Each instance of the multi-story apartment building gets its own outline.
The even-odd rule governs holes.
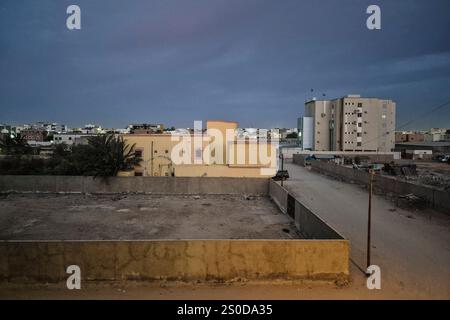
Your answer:
[[[332,100],[311,100],[305,103],[305,113],[303,118],[299,119],[299,128],[302,132],[301,136],[303,148],[318,151],[355,151],[390,152],[394,150],[395,142],[395,112],[396,104],[391,100],[387,100],[375,98],[364,98],[359,95],[348,95],[344,97]]]

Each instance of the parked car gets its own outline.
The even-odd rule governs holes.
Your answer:
[[[287,170],[278,170],[276,174],[273,178],[273,180],[277,181],[284,180],[285,180],[289,178],[289,175]]]

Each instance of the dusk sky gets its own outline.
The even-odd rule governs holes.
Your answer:
[[[0,5],[0,123],[19,124],[40,121],[60,122],[73,127],[95,122],[107,127],[124,127],[130,123],[163,123],[167,126],[192,127],[194,120],[219,119],[238,121],[241,127],[297,127],[296,119],[303,114],[305,97],[311,97],[310,89],[315,88],[315,95],[335,98],[351,93],[394,100],[397,104],[397,125],[415,120],[408,128],[450,127],[450,106],[425,118],[420,115],[436,106],[450,100],[450,0],[377,1],[353,0],[264,1],[260,0],[132,0],[75,0],[67,1],[45,0],[1,0]],[[66,25],[66,7],[74,3],[81,7],[82,30],[67,30]],[[366,7],[374,3],[381,7],[381,30],[367,30],[366,25]]]

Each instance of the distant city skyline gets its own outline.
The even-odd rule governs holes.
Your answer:
[[[135,1],[131,3],[115,0],[107,1],[23,1],[5,0],[0,3],[0,123],[17,125],[41,121],[58,122],[75,128],[92,122],[110,128],[123,128],[132,123],[162,123],[169,127],[192,127],[194,120],[220,119],[238,121],[239,127],[294,128],[298,117],[303,115],[305,98],[326,94],[327,99],[356,94],[394,100],[397,105],[397,126],[416,120],[402,130],[426,130],[432,127],[450,127],[450,107],[423,118],[419,116],[450,99],[450,2],[446,0],[383,1],[351,0],[262,1],[258,0]],[[82,29],[70,31],[66,28],[66,7],[74,3],[80,6],[82,14]],[[366,8],[372,4],[380,5],[382,13],[382,30],[366,29]]]

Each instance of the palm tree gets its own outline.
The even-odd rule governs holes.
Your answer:
[[[121,136],[116,136],[112,134],[107,134],[105,135],[93,136],[88,138],[88,144],[87,148],[84,148],[84,157],[86,160],[85,173],[96,176],[116,176],[119,171],[129,169],[133,166],[138,164],[142,160],[138,157],[136,157],[134,152],[135,144],[130,145],[125,142]]]

